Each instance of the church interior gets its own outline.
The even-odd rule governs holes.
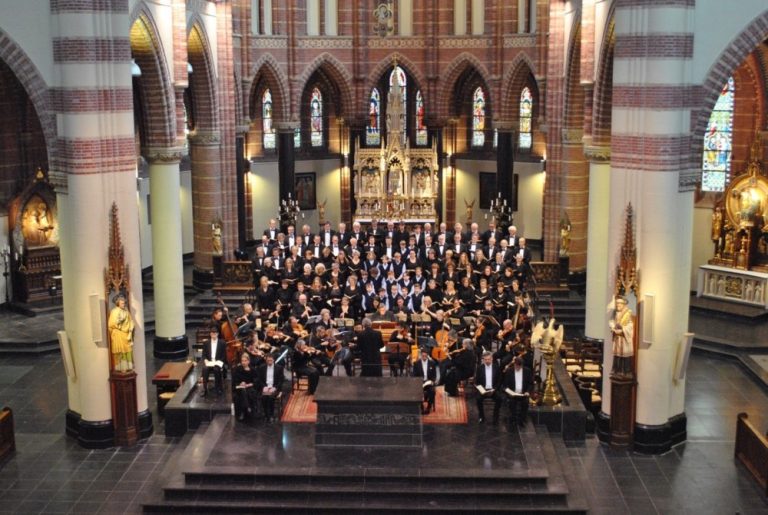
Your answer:
[[[309,513],[410,512],[675,513],[768,513],[768,11],[764,0],[283,0],[0,0],[0,393],[0,513]]]

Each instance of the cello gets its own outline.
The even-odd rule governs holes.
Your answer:
[[[451,338],[450,330],[440,329],[435,334],[435,338],[437,345],[432,349],[431,354],[432,358],[438,361],[443,361],[449,357],[449,353],[448,349],[455,344],[459,340],[456,338]]]
[[[217,295],[217,302],[222,308],[226,318],[226,322],[222,322],[220,330],[223,338],[226,343],[226,353],[227,361],[230,366],[234,366],[238,361],[243,348],[242,344],[236,336],[237,329],[229,314],[228,309],[221,296],[220,291]]]

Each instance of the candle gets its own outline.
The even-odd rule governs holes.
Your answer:
[[[507,204],[507,199],[504,199],[504,205],[506,208]]]

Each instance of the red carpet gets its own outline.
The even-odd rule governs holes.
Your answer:
[[[423,416],[423,424],[466,424],[468,419],[466,402],[464,396],[452,397],[446,395],[442,387],[437,387],[436,394],[435,411]],[[315,423],[317,416],[317,405],[304,389],[293,393],[283,411],[282,422],[291,423]]]

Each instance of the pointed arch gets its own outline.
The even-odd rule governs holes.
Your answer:
[[[535,76],[534,67],[528,55],[523,51],[514,58],[503,77],[502,82],[502,96],[500,100],[500,113],[498,118],[507,121],[516,122],[519,118],[519,113],[520,93],[525,86],[529,87],[533,96],[534,104],[534,115],[539,112],[540,101],[538,83]]]
[[[610,146],[611,136],[612,97],[613,83],[613,66],[615,43],[615,33],[614,4],[609,11],[598,66],[597,79],[594,90],[592,130],[593,145],[605,147]]]
[[[378,62],[373,68],[366,79],[364,91],[369,92],[378,85],[381,78],[386,72],[392,68],[393,60],[396,59],[398,64],[412,80],[416,84],[409,84],[409,89],[414,92],[420,89],[425,96],[427,84],[426,79],[421,68],[415,65],[411,59],[397,52],[393,52]],[[364,98],[365,102],[360,107],[366,113],[368,109],[368,99]]]
[[[564,128],[583,128],[584,106],[584,90],[581,86],[580,82],[581,60],[581,20],[580,16],[574,20],[568,50],[566,65],[565,90],[564,101]]]
[[[768,9],[757,16],[743,29],[737,34],[717,57],[705,75],[698,104],[699,108],[691,113],[692,122],[690,159],[688,169],[694,172],[690,174],[681,174],[681,189],[690,189],[696,183],[700,182],[700,166],[698,162],[703,151],[703,137],[711,114],[722,90],[722,86],[747,57],[768,38]]]
[[[438,88],[437,99],[435,105],[436,117],[444,119],[450,117],[451,105],[458,81],[465,73],[474,71],[479,75],[485,87],[487,96],[486,100],[488,104],[493,105],[493,100],[490,89],[488,87],[490,74],[487,69],[477,57],[467,52],[463,52],[456,57],[440,74],[443,78]]]
[[[328,52],[324,52],[315,58],[312,62],[307,65],[305,69],[299,77],[297,83],[297,90],[293,92],[293,97],[301,99],[302,94],[308,87],[308,82],[316,72],[320,72],[329,79],[328,82],[332,85],[337,97],[338,105],[335,106],[337,116],[351,115],[353,113],[352,76],[348,69],[335,57]],[[298,119],[299,113],[294,113]]]
[[[142,2],[135,7],[131,23],[129,36],[132,56],[142,72],[139,82],[141,93],[138,97],[141,102],[141,118],[143,145],[162,146],[170,147],[176,144],[176,121],[175,98],[169,71],[156,25],[149,9]]]
[[[264,53],[254,64],[250,74],[252,78],[249,89],[248,115],[252,121],[259,117],[261,106],[260,102],[262,90],[268,87],[271,91],[273,102],[273,115],[276,121],[290,121],[289,90],[287,78],[274,56],[269,53]]]
[[[0,58],[13,73],[27,94],[39,120],[45,140],[49,163],[55,154],[57,139],[57,130],[55,114],[50,92],[48,87],[34,63],[22,48],[6,33],[0,28]]]
[[[188,60],[192,67],[192,72],[189,82],[189,87],[195,115],[195,130],[210,131],[215,131],[219,129],[218,107],[214,66],[209,43],[205,29],[201,22],[195,22],[190,29],[188,36]]]

